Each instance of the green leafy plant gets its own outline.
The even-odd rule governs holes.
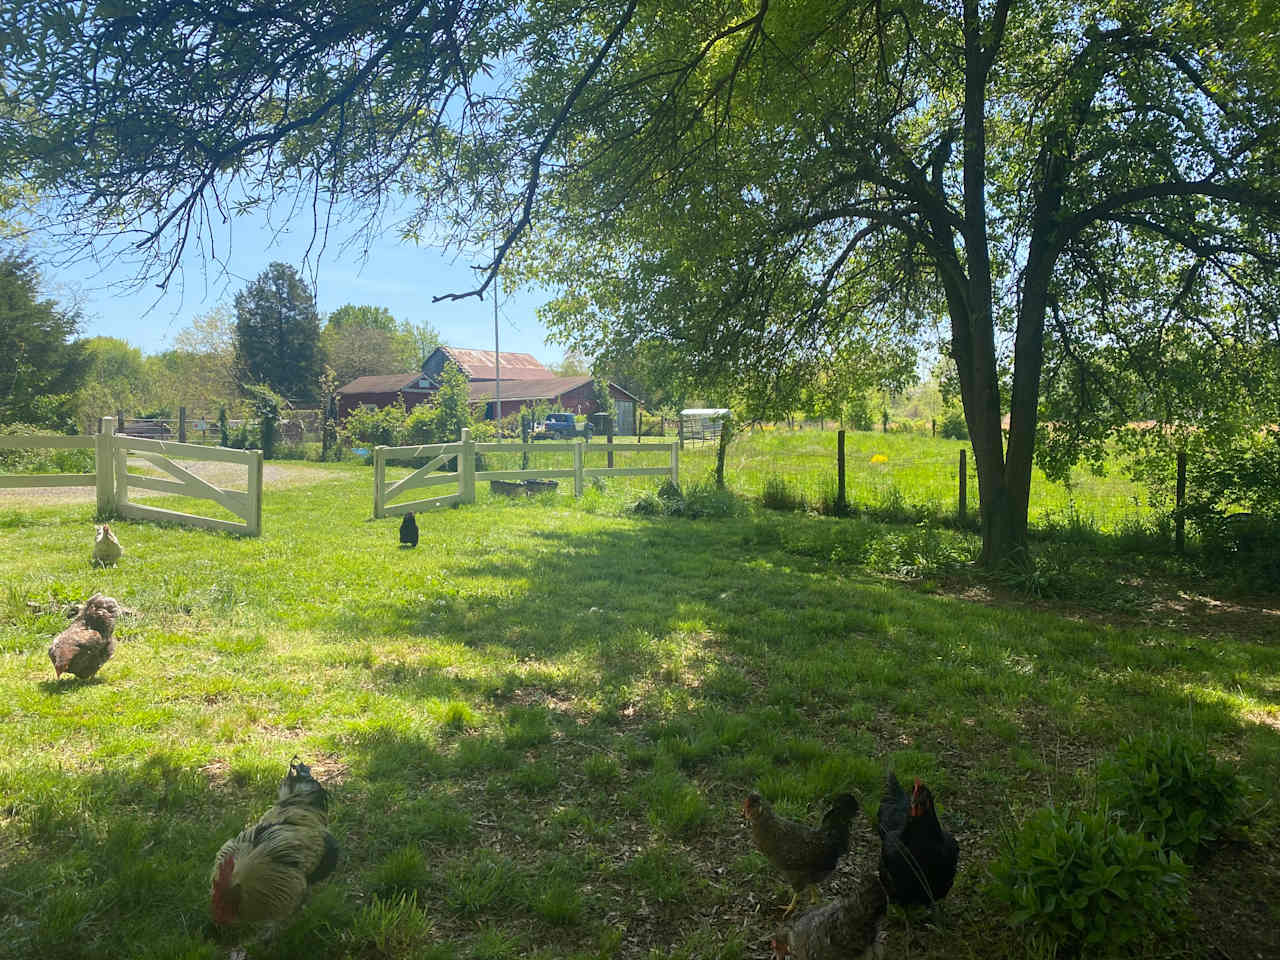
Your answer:
[[[1148,940],[1152,933],[1173,930],[1186,897],[1187,868],[1177,854],[1163,850],[1157,842],[1127,830],[1106,811],[1080,812],[1044,807],[1036,811],[1008,843],[1006,851],[992,868],[991,895],[1013,907],[1013,925],[1026,929],[1035,944],[1049,954],[1105,946],[1109,951]]]
[[[1100,770],[1100,790],[1122,822],[1187,859],[1220,836],[1239,819],[1243,798],[1243,783],[1233,767],[1211,755],[1206,744],[1181,733],[1168,733],[1130,738]]]
[[[281,413],[288,405],[287,401],[265,384],[251,384],[244,387],[251,406],[258,419],[261,443],[264,459],[273,459],[276,452],[276,443],[279,438]]]
[[[954,408],[945,414],[939,426],[939,433],[944,439],[969,440],[968,427],[963,412]]]

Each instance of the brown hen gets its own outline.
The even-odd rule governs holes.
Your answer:
[[[771,941],[775,960],[786,957],[792,960],[845,960],[849,958],[882,958],[884,949],[884,923],[887,907],[886,892],[876,876],[870,875],[864,878],[852,894],[806,913],[782,928]]]
[[[784,914],[789,915],[794,908],[800,893],[824,881],[834,872],[839,860],[849,849],[850,826],[859,811],[859,802],[851,794],[839,794],[817,828],[778,817],[764,798],[755,792],[746,798],[742,812],[749,822],[754,843],[794,889],[795,893]]]
[[[97,593],[88,600],[70,625],[55,638],[49,650],[49,656],[54,666],[57,679],[65,672],[84,680],[92,677],[113,654],[115,649],[113,633],[116,619],[124,611],[114,598]]]

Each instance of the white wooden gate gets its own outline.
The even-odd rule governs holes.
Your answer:
[[[113,437],[115,456],[115,511],[126,518],[166,520],[191,526],[256,536],[261,535],[263,456],[261,451],[248,451],[123,436]],[[240,523],[138,504],[128,499],[130,487],[213,501],[242,519]],[[246,466],[246,490],[220,489],[173,462],[172,458],[240,464]],[[129,457],[142,459],[168,473],[171,477],[165,478],[128,473]]]
[[[378,518],[463,503],[474,503],[476,480],[507,480],[572,478],[575,496],[583,495],[584,479],[592,477],[667,476],[674,484],[679,482],[679,443],[621,443],[593,446],[599,452],[625,453],[629,452],[668,453],[667,466],[584,468],[585,446],[582,441],[528,444],[501,442],[476,443],[471,440],[470,429],[463,428],[461,442],[410,447],[374,447],[374,517]],[[476,471],[476,454],[487,453],[567,453],[572,455],[572,465],[564,468]],[[429,462],[392,484],[387,485],[385,471],[388,460],[416,459],[432,456]],[[452,484],[454,492],[440,496],[395,504],[388,503],[393,497],[410,489]],[[456,471],[434,472],[452,457],[457,457]]]
[[[95,472],[90,474],[49,474],[0,476],[0,487],[95,486],[99,515],[108,516],[114,514],[130,518],[166,520],[192,526],[256,536],[261,535],[263,453],[140,438],[115,433],[116,418],[106,417],[100,420],[100,432],[96,436],[72,437],[51,435],[0,438],[0,448],[93,448],[95,452]],[[239,523],[138,504],[129,500],[129,487],[214,501],[244,521]],[[246,490],[223,490],[174,463],[174,459],[238,463],[246,467]],[[171,475],[164,478],[129,473],[129,457],[143,459]]]
[[[374,517],[392,516],[455,505],[464,502],[464,494],[468,486],[468,471],[471,478],[470,489],[474,492],[474,452],[469,430],[463,429],[463,441],[454,443],[398,447],[378,446],[374,448]],[[419,459],[424,457],[432,458],[425,464],[389,486],[386,482],[386,465],[389,460]],[[452,485],[455,489],[452,493],[395,504],[388,503],[392,498],[411,489],[441,486]],[[456,457],[455,471],[436,472],[439,467]]]

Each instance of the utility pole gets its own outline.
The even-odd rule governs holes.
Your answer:
[[[501,409],[501,380],[499,338],[499,311],[498,307],[499,277],[496,271],[494,277],[494,318],[495,354],[495,429],[500,423],[502,418]],[[496,232],[494,238],[494,259],[496,263]],[[495,432],[497,439],[502,438]]]

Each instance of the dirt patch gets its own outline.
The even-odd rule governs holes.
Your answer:
[[[96,501],[96,488],[91,484],[85,486],[42,488],[0,489],[0,506],[15,508],[33,504],[44,505],[91,503]],[[328,471],[299,464],[265,463],[263,473],[264,490],[282,489],[320,482],[335,476]],[[246,486],[246,467],[239,464],[209,461],[175,461],[179,466],[215,486],[225,489],[245,490]],[[133,472],[162,477],[170,475],[143,461],[131,461],[130,465]],[[145,490],[130,490],[130,500],[141,500],[170,495],[165,493]]]
[[[1191,924],[1198,940],[1206,946],[1205,955],[1232,960],[1263,960],[1280,956],[1280,922],[1276,905],[1280,903],[1280,851],[1263,844],[1251,843],[1224,843],[1211,853],[1208,859],[1196,868],[1197,882],[1192,885],[1191,896],[1194,919]]]

